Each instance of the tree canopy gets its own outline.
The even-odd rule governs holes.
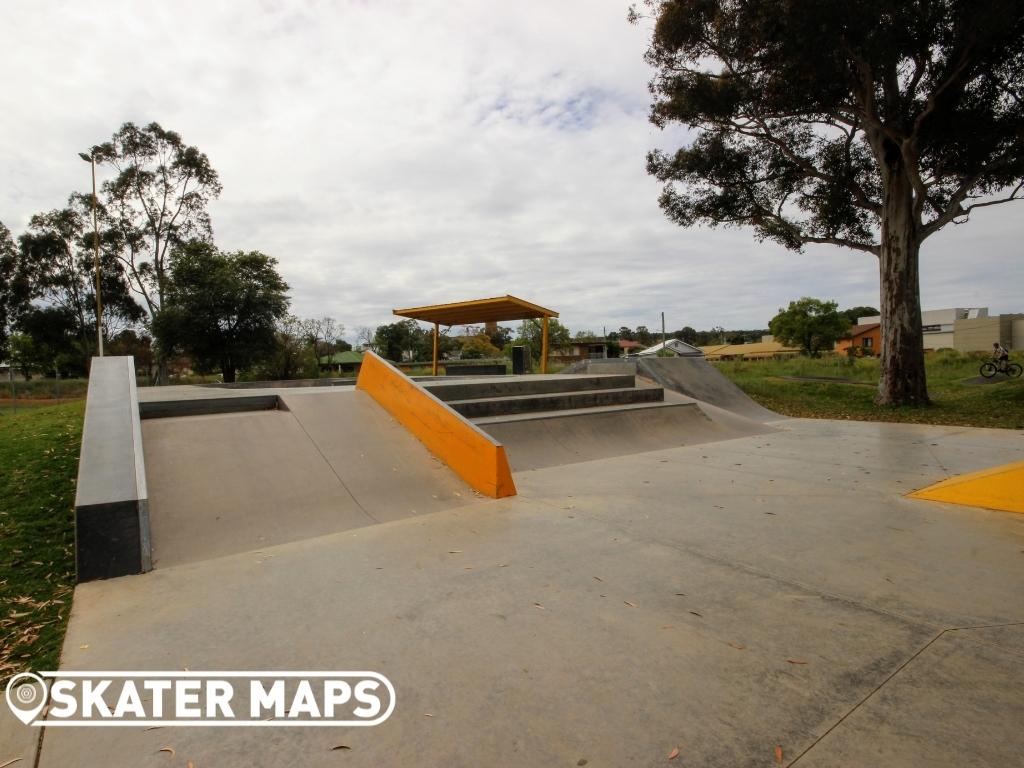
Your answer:
[[[540,319],[528,319],[522,321],[516,339],[511,343],[516,344],[524,344],[529,346],[531,355],[534,361],[539,361],[542,351],[542,323]],[[548,333],[549,348],[553,350],[567,346],[572,342],[572,335],[568,328],[555,318],[550,318]]]
[[[823,301],[809,297],[805,297],[790,303],[787,309],[780,309],[778,314],[770,321],[769,327],[771,332],[777,340],[785,344],[799,346],[807,355],[818,356],[822,350],[830,350],[834,347],[836,340],[844,336],[851,324],[844,314],[839,312],[837,303],[833,301]]]
[[[662,127],[675,122],[697,129],[693,142],[674,152],[650,152],[647,170],[665,184],[659,202],[670,219],[682,225],[750,226],[757,236],[796,250],[817,242],[857,249],[879,257],[883,324],[882,371],[878,403],[927,403],[921,335],[918,263],[920,244],[949,223],[966,221],[974,209],[1022,198],[1024,183],[1024,5],[1016,0],[916,0],[912,2],[825,0],[765,0],[753,4],[726,0],[646,0],[656,22],[647,60],[655,69],[651,121]]]
[[[34,215],[19,240],[20,249],[18,272],[24,282],[27,297],[31,300],[62,309],[73,319],[72,333],[77,337],[83,371],[94,352],[96,337],[96,280],[93,245],[93,231],[89,218],[91,196],[72,194],[64,208]],[[111,250],[110,238],[101,238],[100,265],[100,288],[103,301],[103,325],[106,332],[113,334],[142,320],[144,312],[132,296],[116,256]]]
[[[289,302],[286,294],[288,287],[276,270],[276,261],[260,252],[221,252],[209,243],[194,241],[174,251],[168,281],[165,287],[166,304],[155,319],[153,327],[162,348],[166,350],[180,350],[190,355],[200,370],[221,369],[225,383],[234,381],[237,369],[249,367],[255,360],[274,351],[276,323],[286,316]]]
[[[27,302],[27,288],[18,270],[18,250],[10,230],[0,221],[0,358],[5,357],[9,354],[9,339],[18,314]]]
[[[193,240],[212,242],[212,226],[206,207],[221,191],[220,181],[207,156],[195,147],[187,145],[179,134],[153,122],[141,128],[128,121],[115,133],[110,141],[92,148],[90,154],[97,162],[111,166],[117,174],[102,185],[104,225],[133,288],[141,296],[152,321],[164,306],[171,250]],[[165,377],[162,358],[158,358],[157,378],[161,383]]]

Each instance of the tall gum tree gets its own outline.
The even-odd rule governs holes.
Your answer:
[[[164,304],[169,278],[170,256],[174,249],[190,241],[212,242],[212,226],[206,209],[209,202],[219,196],[222,188],[217,174],[206,155],[193,146],[186,145],[180,135],[153,122],[141,128],[130,122],[124,124],[107,143],[92,148],[91,153],[98,162],[111,166],[117,174],[103,184],[104,209],[111,235],[117,239],[118,253],[133,290],[140,296],[153,324]],[[157,337],[156,352],[156,384],[166,383],[166,356]]]
[[[974,209],[1021,199],[1024,180],[1024,5],[1020,0],[991,0],[987,2],[846,0],[646,0],[646,10],[630,9],[631,21],[654,17],[653,37],[645,59],[653,67],[651,120],[661,128],[676,122],[696,130],[693,142],[673,153],[654,151],[648,155],[648,171],[665,185],[658,201],[669,218],[681,225],[750,226],[758,237],[798,251],[810,243],[834,244],[875,255],[879,266],[882,327],[881,372],[877,404],[927,404],[918,268],[922,242],[948,224],[966,222]]]

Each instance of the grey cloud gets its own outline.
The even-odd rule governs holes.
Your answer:
[[[206,152],[222,176],[224,196],[211,207],[218,244],[227,249],[259,249],[278,258],[299,315],[330,314],[350,328],[388,322],[394,306],[512,293],[554,308],[573,329],[657,324],[663,310],[671,327],[764,326],[778,307],[804,294],[836,299],[845,305],[877,303],[877,268],[871,256],[824,247],[797,254],[755,241],[748,230],[678,229],[657,208],[658,185],[644,173],[644,154],[653,147],[674,148],[689,135],[678,126],[661,133],[647,122],[646,30],[627,25],[620,0],[499,4],[473,2],[212,4],[193,0],[162,5],[121,2],[10,5],[0,59],[10,76],[0,126],[6,139],[0,148],[0,219],[17,232],[34,212],[51,209],[88,184],[88,170],[76,156],[81,149],[106,138],[125,120],[160,121]],[[977,222],[942,233],[927,244],[922,272],[925,307],[984,302],[997,311],[1020,310],[1021,278],[1010,268],[1019,257],[1019,213],[1005,206],[983,212]]]

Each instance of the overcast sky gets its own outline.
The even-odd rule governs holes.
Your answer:
[[[488,2],[205,2],[137,3],[4,0],[0,30],[0,69],[5,73],[0,124],[0,219],[17,235],[33,213],[61,206],[71,191],[87,189],[90,171],[76,153],[108,138],[124,121],[159,122],[205,152],[220,175],[225,191],[211,207],[217,244],[224,249],[258,249],[277,258],[299,316],[333,315],[349,329],[392,321],[391,308],[511,293],[556,310],[572,330],[659,325],[662,310],[669,328],[763,328],[779,307],[803,295],[836,300],[843,306],[878,303],[877,262],[873,256],[832,247],[809,248],[803,255],[755,241],[750,230],[682,229],[668,222],[657,205],[658,184],[644,172],[646,151],[686,141],[683,131],[660,132],[647,121],[649,71],[642,59],[650,28],[626,23],[627,2],[615,0]],[[981,210],[968,225],[949,227],[925,243],[922,259],[923,307],[988,306],[993,313],[1024,311],[1021,246],[1024,205],[1011,204]]]

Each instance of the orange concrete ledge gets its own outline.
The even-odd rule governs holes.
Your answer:
[[[1024,513],[1024,461],[991,468],[950,478],[928,487],[908,494],[909,497],[914,498],[1014,512]]]
[[[364,354],[356,386],[368,394],[423,443],[432,454],[442,461],[474,489],[494,499],[515,495],[516,491],[504,447],[465,418],[379,356],[369,351]]]

